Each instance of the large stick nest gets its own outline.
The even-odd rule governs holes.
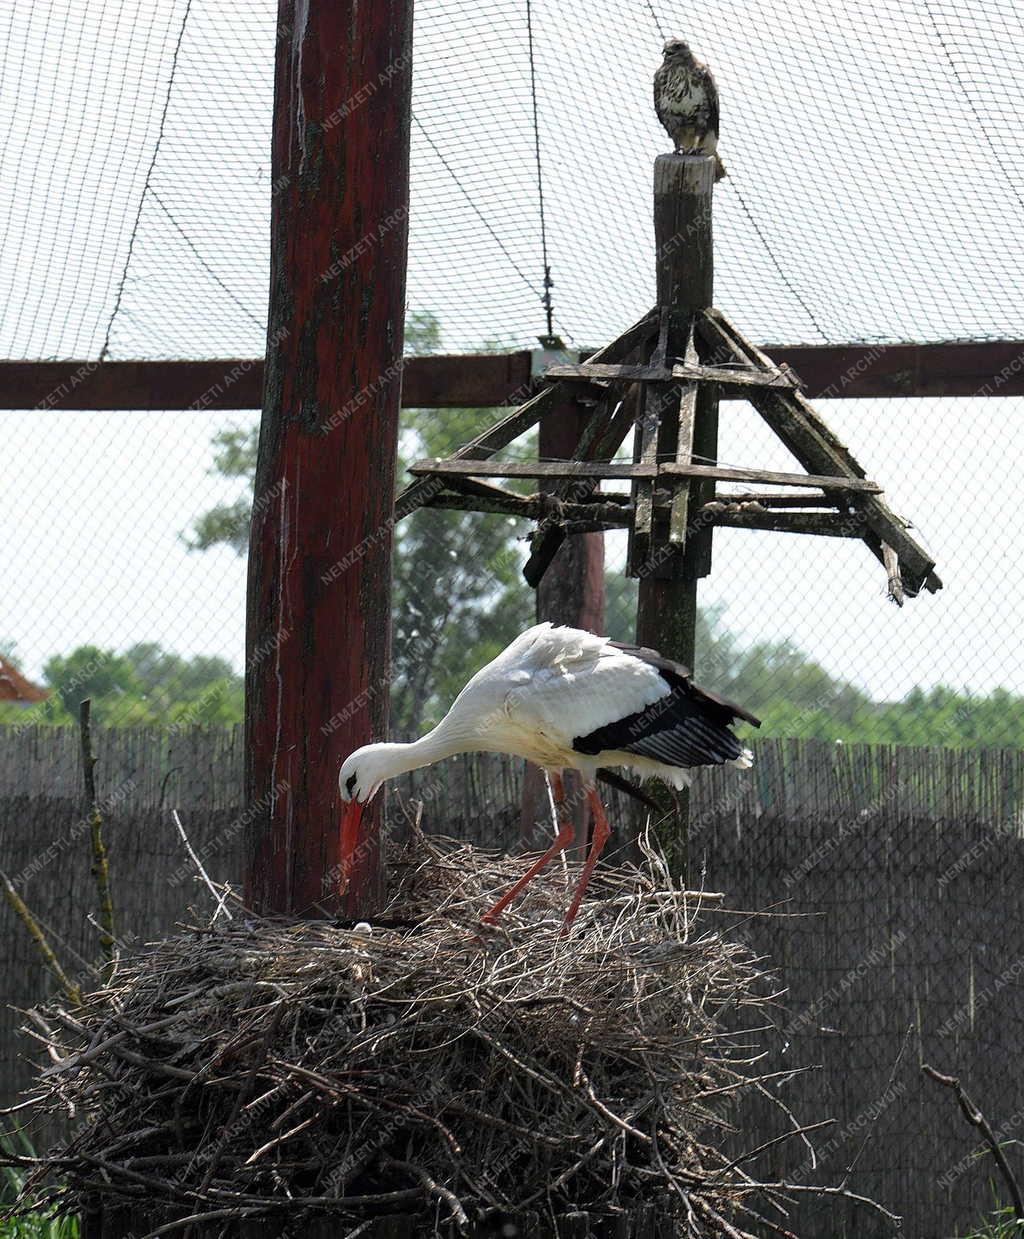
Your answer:
[[[679,1213],[681,1234],[743,1236],[764,1207],[774,1211],[783,1185],[757,1185],[751,1161],[722,1154],[723,1105],[736,1094],[762,1087],[747,1036],[735,1031],[759,1023],[771,985],[748,950],[697,925],[698,899],[674,889],[656,856],[641,870],[623,868],[599,877],[569,939],[557,934],[567,899],[566,875],[556,865],[534,883],[494,929],[480,932],[479,914],[521,871],[522,863],[459,844],[421,838],[393,859],[397,882],[390,915],[368,933],[323,922],[289,923],[244,915],[191,927],[120,962],[113,980],[72,1008],[66,1004],[30,1014],[52,1060],[39,1077],[37,1105],[75,1117],[76,1135],[37,1163],[32,1185],[65,1212],[102,1200],[167,1206],[169,1217],[331,1214],[341,1236],[377,1215],[409,1212],[438,1227],[531,1209],[550,1217],[580,1210],[615,1216],[649,1202]]]

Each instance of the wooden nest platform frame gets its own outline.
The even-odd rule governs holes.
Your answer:
[[[496,929],[481,937],[479,913],[522,865],[463,844],[420,838],[395,857],[396,891],[390,909],[371,930],[241,916],[191,926],[121,962],[109,985],[81,999],[28,1014],[51,1059],[23,1110],[61,1112],[76,1123],[70,1140],[38,1159],[14,1159],[31,1168],[24,1205],[85,1214],[86,1233],[354,1236],[502,1234],[501,1218],[518,1218],[519,1234],[747,1236],[763,1216],[785,1234],[785,1200],[795,1192],[840,1192],[758,1180],[755,1150],[723,1153],[724,1105],[793,1071],[761,1073],[754,1044],[773,985],[749,951],[697,922],[702,901],[718,899],[678,890],[649,846],[645,867],[601,875],[570,939],[557,936],[571,873],[539,877]],[[788,1118],[778,1139],[808,1138]]]
[[[658,303],[647,315],[585,361],[553,364],[542,372],[542,390],[447,458],[420,460],[409,468],[415,479],[396,500],[398,519],[423,506],[501,513],[536,521],[525,578],[535,588],[567,535],[624,527],[630,531],[628,574],[638,577],[703,577],[711,572],[711,532],[721,527],[861,539],[885,568],[889,596],[896,603],[942,586],[931,555],[911,536],[909,523],[886,506],[882,491],[803,393],[799,377],[746,338],[712,302],[712,157],[659,155],[654,169],[654,214]],[[719,465],[717,458],[719,400],[747,399],[803,469],[803,473]],[[570,460],[523,462],[495,458],[547,415],[568,405],[587,411],[586,421]],[[499,478],[537,478],[543,492],[524,497],[494,484]],[[600,491],[602,480],[629,479],[629,497]],[[720,482],[772,488],[745,494],[717,490]],[[634,439],[633,461],[614,459],[632,432]]]

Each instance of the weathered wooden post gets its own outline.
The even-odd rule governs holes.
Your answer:
[[[604,629],[604,532],[598,531],[575,535],[564,540],[536,587],[536,622],[549,621],[602,633]],[[538,455],[541,461],[572,459],[591,412],[576,401],[566,400],[544,416],[538,425]],[[549,820],[545,782],[540,769],[527,763],[523,786],[521,830],[527,847],[546,846]],[[584,848],[587,808],[577,777],[570,774],[566,780],[566,792],[577,828],[577,843]],[[552,484],[541,480],[539,490],[552,489]]]
[[[546,620],[602,633],[604,625],[604,533],[600,531],[580,534],[566,539],[559,548],[550,566],[538,584],[536,592],[536,614],[538,623]],[[588,409],[576,402],[566,401],[541,419],[538,430],[538,453],[541,460],[567,460],[573,457],[590,414]],[[542,481],[540,487],[542,491],[549,485]]]
[[[654,168],[654,220],[656,249],[657,305],[663,316],[663,339],[668,365],[685,359],[696,314],[713,305],[713,244],[712,213],[714,158],[665,154],[656,157]],[[640,577],[636,633],[638,644],[652,647],[694,669],[698,579],[711,571],[711,524],[700,527],[692,517],[714,493],[714,481],[690,481],[681,528],[668,528],[672,518],[654,515],[647,561],[639,569]],[[671,384],[650,384],[645,395],[649,412],[654,404],[661,412],[656,451],[659,459],[685,458],[684,448],[703,465],[717,461],[718,395],[712,384],[702,383],[690,390]],[[680,835],[685,842],[689,805],[686,793],[679,799]],[[671,797],[660,792],[667,811],[672,807]],[[673,518],[681,505],[673,504]]]
[[[272,161],[271,285],[264,401],[255,489],[249,567],[246,686],[247,902],[267,913],[308,914],[337,911],[339,828],[338,768],[349,751],[385,733],[388,701],[389,622],[394,476],[402,359],[408,204],[412,1],[280,0]],[[370,912],[379,888],[378,811],[364,815],[364,839],[343,909],[352,915]]]

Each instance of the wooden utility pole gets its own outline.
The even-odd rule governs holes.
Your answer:
[[[600,634],[604,626],[604,533],[599,531],[576,535],[565,539],[538,585],[536,592],[536,614],[538,622],[549,621],[585,629]],[[540,420],[538,431],[538,453],[541,460],[571,459],[579,443],[581,434],[590,416],[590,411],[579,403],[566,401]],[[549,487],[542,482],[541,491]]]
[[[713,305],[713,248],[712,205],[714,181],[714,158],[666,154],[656,157],[654,168],[654,220],[656,251],[657,305],[668,323],[658,347],[664,345],[669,365],[685,358],[696,313]],[[653,648],[694,670],[697,614],[697,583],[711,568],[711,525],[701,526],[691,517],[686,523],[683,541],[672,541],[665,517],[654,522],[648,559],[640,571],[636,635],[638,644]],[[657,402],[660,412],[657,452],[659,459],[673,459],[688,440],[693,458],[701,464],[717,462],[718,394],[711,384],[699,384],[688,402],[684,388],[652,383],[645,394],[648,407]],[[691,481],[685,512],[694,513],[714,495],[714,481]],[[689,809],[688,793],[679,798],[679,831],[685,846]],[[667,812],[674,807],[666,792],[661,794]]]
[[[600,531],[575,535],[565,539],[536,587],[536,619],[581,628],[599,634],[604,632],[604,532]],[[591,412],[576,401],[566,400],[544,416],[538,426],[538,454],[541,461],[571,459]],[[539,768],[527,763],[523,786],[521,826],[525,845],[535,848],[550,836],[546,789],[543,775]],[[577,776],[568,773],[564,784],[577,830],[577,843],[584,846],[587,809]],[[552,484],[541,482],[540,491],[552,489]]]
[[[662,155],[657,157],[654,169],[654,212],[658,307],[668,311],[667,355],[670,360],[683,360],[694,315],[713,304],[712,202],[715,160],[707,156]],[[636,639],[693,668],[696,625],[697,579],[710,573],[710,527],[694,529],[692,521],[682,545],[670,543],[667,530],[656,523],[648,568],[640,574]],[[695,395],[691,451],[700,464],[717,460],[718,400],[711,385],[700,384]],[[675,459],[681,429],[679,415],[680,389],[653,385],[647,400],[666,402],[662,408],[658,448],[658,458]],[[688,509],[695,512],[704,500],[698,483],[693,483]]]
[[[412,0],[280,0],[272,153],[271,284],[264,400],[254,498],[249,567],[246,686],[247,901],[258,912],[301,915],[338,911],[339,816],[338,769],[350,750],[386,734],[394,475],[401,379],[408,210]],[[378,808],[363,817],[365,834],[343,911],[355,915],[370,913],[379,891]]]

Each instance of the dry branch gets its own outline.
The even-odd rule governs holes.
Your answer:
[[[939,1072],[928,1064],[922,1064],[921,1070],[930,1078],[953,1091],[966,1120],[980,1131],[999,1168],[1010,1194],[1018,1224],[1024,1223],[1024,1201],[1020,1187],[1005,1155],[1003,1148],[985,1116],[965,1091],[959,1079]]]
[[[7,874],[0,871],[0,881],[3,885],[5,898],[36,943],[45,964],[54,975],[71,1004],[78,1005],[81,1001],[81,992],[78,986],[72,982],[64,971],[43,930],[17,891]]]
[[[116,944],[113,907],[110,886],[108,857],[102,835],[102,818],[100,813],[95,781],[95,758],[92,747],[90,719],[91,709],[91,700],[87,698],[80,703],[80,737],[87,806],[89,817],[92,858],[91,872],[97,887],[101,927],[100,946],[107,963],[105,969],[107,980],[113,966]]]

